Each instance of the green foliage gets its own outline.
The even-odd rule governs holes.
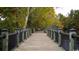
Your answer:
[[[16,7],[11,7],[13,8],[9,7],[3,7],[5,8],[1,7],[0,10],[0,15],[3,19],[4,18],[6,19],[3,21],[0,20],[0,28],[6,28],[10,30],[10,32],[14,32],[17,27],[19,28],[23,28],[23,27],[25,24],[27,12],[27,8],[23,7],[20,8]]]
[[[69,15],[70,22],[69,25],[68,23],[69,27],[74,27],[79,33],[79,10],[71,10],[70,14]]]
[[[32,11],[29,16],[28,26],[32,28],[35,27],[33,28],[39,29],[37,28],[43,29],[48,27],[52,25],[53,21],[54,19],[55,21],[55,17],[56,15],[53,7],[43,7],[45,8],[41,7],[39,8],[31,8],[31,12]]]
[[[44,29],[49,27],[53,25],[57,25],[56,26],[64,29],[68,29],[73,27],[77,29],[78,32],[79,30],[79,10],[71,10],[68,16],[67,17],[61,14],[58,15],[58,17],[55,13],[55,11],[53,7],[39,7],[41,8],[38,7],[34,8],[36,7],[31,8],[33,7],[28,8],[24,7],[0,7],[0,16],[1,17],[5,19],[5,20],[2,21],[1,18],[0,19],[0,28],[6,28],[10,30],[10,32],[14,32],[16,28],[23,28],[27,26],[28,24],[28,27],[35,28],[36,29],[41,28],[39,29]],[[26,15],[27,17],[27,19],[29,18],[29,20],[27,20],[26,19]]]
[[[63,28],[61,29],[66,30],[71,27],[69,27],[70,22],[69,18],[64,16],[65,15],[59,14],[58,13],[58,18],[61,23],[62,23],[63,27]]]
[[[59,18],[62,23],[63,23],[64,27],[63,29],[68,29],[73,28],[77,29],[78,32],[79,28],[79,10],[71,10],[69,15],[66,17],[61,14],[59,16],[61,17]]]
[[[17,13],[17,23],[19,24],[17,24],[19,28],[23,28],[25,26],[26,18],[28,11],[27,13],[27,8],[23,7],[25,8],[21,7],[23,8],[18,8]]]

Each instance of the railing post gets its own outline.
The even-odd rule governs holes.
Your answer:
[[[55,28],[53,31],[53,38],[55,42],[55,36],[56,38],[55,33]]]
[[[49,35],[49,28],[48,30],[48,37]]]
[[[35,32],[35,28],[32,29],[33,33]]]
[[[30,37],[31,35],[31,29],[29,29],[30,33]]]
[[[32,36],[32,29],[30,29],[31,34]]]
[[[54,37],[53,29],[52,30],[52,41]]]
[[[72,29],[69,30],[69,41],[70,39],[69,44],[69,51],[73,51],[74,49],[74,38],[71,37],[73,36],[71,35],[76,34],[76,30],[72,28]]]
[[[28,29],[28,38],[30,35],[30,29]]]
[[[28,39],[29,37],[29,29],[27,30],[28,34]]]
[[[50,29],[48,29],[48,35],[50,38]]]
[[[22,29],[22,40],[24,43],[24,29]]]
[[[58,29],[58,45],[61,46],[61,39],[62,41],[61,37],[61,33],[62,29]]]
[[[52,28],[50,31],[50,36],[52,40]]]
[[[49,36],[49,29],[47,29],[47,36]]]
[[[27,28],[26,30],[26,40],[28,36],[27,33]]]
[[[20,38],[19,37],[20,33],[20,29],[18,28],[16,29],[17,35],[17,48],[19,45],[19,40]]]
[[[27,31],[27,39],[28,37],[28,29],[26,29]]]
[[[8,51],[8,30],[7,29],[3,29],[1,34],[6,36],[3,40],[2,46],[3,44],[2,49],[4,51]]]

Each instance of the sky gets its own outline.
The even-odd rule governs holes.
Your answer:
[[[64,15],[65,16],[66,16],[70,13],[71,9],[75,10],[79,10],[79,7],[75,8],[69,7],[54,7],[56,14],[59,14],[60,13]]]
[[[69,13],[71,9],[71,8],[59,7],[54,7],[56,14],[59,14],[60,13],[64,15],[65,16],[67,16]]]
[[[75,10],[79,10],[79,1],[77,0],[53,0],[53,5],[55,8],[56,13],[59,14],[57,13],[61,13],[66,16],[67,16],[71,9]]]
[[[55,8],[57,14],[60,13],[61,13],[66,16],[67,16],[67,15],[71,9],[75,9],[73,10],[78,9],[79,9],[79,0],[5,0],[7,1],[3,0],[0,0],[0,7],[61,7],[59,8]]]

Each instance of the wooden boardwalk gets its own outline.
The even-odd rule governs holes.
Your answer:
[[[58,47],[58,44],[54,42],[52,42],[54,41],[50,39],[46,34],[47,33],[39,32],[35,32],[37,33],[33,33],[32,36],[31,36],[21,44],[20,45],[18,48],[14,49],[14,51],[64,51],[64,49],[60,47]]]

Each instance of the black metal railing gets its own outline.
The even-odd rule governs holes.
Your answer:
[[[74,39],[74,50],[79,50],[79,35],[77,35],[73,34],[72,36]]]
[[[60,47],[64,48],[64,50],[68,51],[79,50],[79,35],[72,35],[76,33],[77,32],[73,30],[75,29],[71,29],[66,32],[62,31],[64,30],[58,29],[48,29],[48,30],[47,34],[50,38],[51,36],[55,43],[56,41]]]
[[[2,32],[1,36],[0,34],[0,51],[4,51],[2,50],[6,51],[8,50],[9,51],[13,50],[13,49],[19,46],[17,45],[22,42],[24,42],[24,40],[28,38],[30,35],[31,37],[31,29],[30,28],[28,29],[18,29],[16,32],[12,33],[5,32],[7,31],[5,29],[4,32]],[[3,34],[4,34],[4,35],[3,36]],[[5,40],[4,41],[4,39],[5,39]]]
[[[59,43],[58,42],[58,35],[59,37],[58,32],[56,29],[55,34],[55,42]]]
[[[62,32],[60,33],[61,35],[61,46],[67,51],[69,51],[69,33]]]
[[[22,40],[22,33],[23,33],[20,29],[19,37],[19,41],[21,44]]]
[[[17,46],[17,32],[13,33],[11,33],[9,34],[8,45],[8,50],[11,50]]]
[[[24,39],[27,39],[27,34],[26,36],[27,32],[28,31],[24,31]]]
[[[2,51],[3,43],[3,39],[5,39],[5,35],[0,35],[0,51]]]

